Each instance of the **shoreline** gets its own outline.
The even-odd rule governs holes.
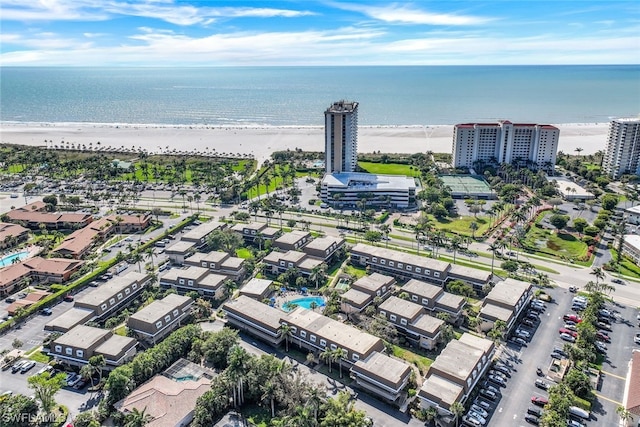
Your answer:
[[[324,126],[309,126],[215,125],[128,124],[118,123],[74,123],[0,122],[0,143],[37,146],[46,146],[46,141],[55,144],[99,145],[103,147],[132,147],[145,149],[152,153],[161,151],[167,147],[184,151],[194,150],[199,151],[211,150],[220,153],[253,154],[261,163],[275,151],[301,149],[305,151],[324,151]],[[358,127],[358,152],[365,153],[381,151],[386,153],[451,152],[452,147],[453,125],[369,125]],[[560,129],[558,150],[569,154],[582,147],[582,154],[587,155],[605,149],[609,123],[566,123],[553,125]]]

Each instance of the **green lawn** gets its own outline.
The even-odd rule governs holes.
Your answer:
[[[389,163],[358,162],[358,166],[359,166],[366,171],[373,174],[395,175],[412,176],[419,176],[420,171],[416,169],[415,170],[413,166],[405,164]]]
[[[359,279],[360,278],[365,276],[367,271],[363,268],[356,267],[346,265],[343,270],[345,274],[351,275],[354,276]]]
[[[246,259],[250,259],[253,258],[252,252],[249,249],[245,248],[240,248],[236,250],[236,256],[240,258]]]
[[[524,241],[525,249],[533,251],[538,253],[560,258],[572,259],[576,260],[587,255],[588,246],[576,236],[562,231],[552,230],[534,225],[528,232]],[[549,213],[544,211],[543,215]]]
[[[393,355],[404,360],[409,363],[414,365],[418,368],[422,375],[425,375],[428,369],[433,362],[433,360],[427,357],[418,354],[411,351],[398,346],[393,344]]]
[[[48,364],[52,358],[45,353],[40,351],[33,351],[28,357],[29,359],[39,363]]]
[[[475,233],[475,237],[480,236],[487,231],[490,225],[490,218],[486,216],[480,216],[476,217],[470,216],[460,216],[456,218],[445,218],[437,219],[431,215],[428,216],[433,222],[434,226],[438,229],[448,231],[462,235],[472,236],[472,232],[470,228],[470,224],[475,221],[478,226],[478,228]]]
[[[618,266],[619,272],[624,275],[637,278],[640,278],[640,266],[637,265],[632,261],[626,257],[623,256]],[[610,249],[611,251],[612,257],[614,260],[617,259],[617,251],[614,249]]]

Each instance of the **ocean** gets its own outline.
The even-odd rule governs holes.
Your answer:
[[[172,68],[0,67],[0,120],[6,122],[46,122],[113,123],[234,126],[323,126],[323,111],[335,101],[345,99],[359,102],[359,124],[371,126],[431,125],[503,119],[522,122],[553,123],[595,123],[608,121],[612,117],[627,117],[640,115],[640,65],[590,66],[403,66]]]

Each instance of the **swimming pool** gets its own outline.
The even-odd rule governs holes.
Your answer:
[[[287,302],[288,303],[283,304],[282,308],[285,312],[289,312],[293,310],[297,306],[304,307],[302,308],[310,309],[313,302],[317,307],[321,307],[325,306],[325,301],[323,297],[315,296],[313,297],[307,297],[295,299]]]
[[[28,256],[29,252],[26,251],[13,254],[0,258],[0,267],[2,267],[9,266],[13,264],[14,260],[22,260],[26,258]]]

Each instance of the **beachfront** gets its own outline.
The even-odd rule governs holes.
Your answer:
[[[67,143],[97,147],[100,141],[99,147],[129,147],[142,148],[150,152],[159,152],[173,149],[187,151],[214,151],[218,153],[229,153],[252,154],[261,162],[268,159],[273,151],[300,149],[307,151],[324,151],[324,127],[230,127],[110,124],[58,123],[1,123],[0,127],[1,143],[28,145],[46,145],[45,141],[51,141],[55,144]],[[363,153],[377,151],[390,153],[443,152],[451,153],[453,125],[429,126],[359,126],[358,151]],[[581,123],[577,124],[557,124],[560,130],[559,151],[572,154],[579,146],[584,156],[604,149],[607,137],[608,123]]]

